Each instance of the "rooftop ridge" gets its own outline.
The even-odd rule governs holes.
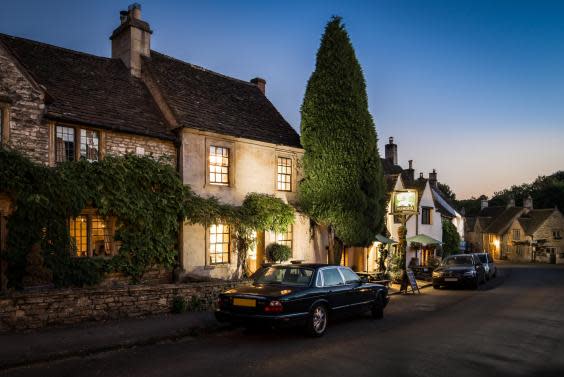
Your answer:
[[[101,59],[106,60],[119,60],[117,59],[113,59],[109,57],[105,57],[81,51],[74,50],[56,45],[27,38],[20,37],[2,33],[0,33],[0,38],[4,37],[7,38],[23,41],[56,49],[64,51],[71,53],[82,55],[88,57]]]
[[[247,81],[233,77],[222,74],[201,66],[193,64],[166,54],[151,49],[151,54],[155,53],[164,57],[175,61],[179,63],[187,65],[195,69],[201,70],[201,71],[215,75],[220,77],[238,82],[251,86],[257,86],[249,81]],[[146,58],[151,59],[151,55],[150,57],[144,57]]]

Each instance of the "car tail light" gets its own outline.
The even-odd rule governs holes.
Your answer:
[[[281,313],[283,310],[283,306],[281,302],[279,301],[272,301],[264,307],[264,311],[267,313]]]

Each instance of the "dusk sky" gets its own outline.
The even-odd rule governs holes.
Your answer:
[[[153,28],[152,49],[224,74],[246,80],[259,76],[267,80],[267,95],[293,127],[299,130],[301,105],[306,83],[315,65],[315,56],[325,24],[333,14],[342,16],[365,74],[370,108],[376,123],[381,155],[390,135],[398,142],[399,162],[406,168],[408,159],[413,159],[417,175],[437,169],[439,181],[449,184],[460,199],[484,193],[490,195],[495,191],[564,169],[564,2],[547,1],[359,1],[152,1],[141,1],[143,17]],[[128,7],[128,1],[2,1],[0,8],[0,32],[41,41],[102,56],[110,56],[110,35],[119,22],[119,11]]]

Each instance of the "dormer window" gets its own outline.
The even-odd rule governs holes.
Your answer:
[[[432,218],[431,216],[432,212],[432,208],[430,207],[422,207],[421,216],[421,224],[427,225],[431,225],[432,223]]]

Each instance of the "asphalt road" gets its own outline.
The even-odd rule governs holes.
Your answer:
[[[188,338],[178,342],[153,345],[22,368],[9,371],[6,375],[21,376],[136,376],[207,376],[282,376],[287,377],[316,376],[550,376],[564,376],[564,267],[543,265],[529,266],[502,266],[502,276],[477,291],[426,288],[421,295],[394,296],[386,310],[384,320],[372,320],[369,316],[330,323],[327,335],[319,339],[306,338],[298,331],[247,332],[239,329],[196,338]]]

